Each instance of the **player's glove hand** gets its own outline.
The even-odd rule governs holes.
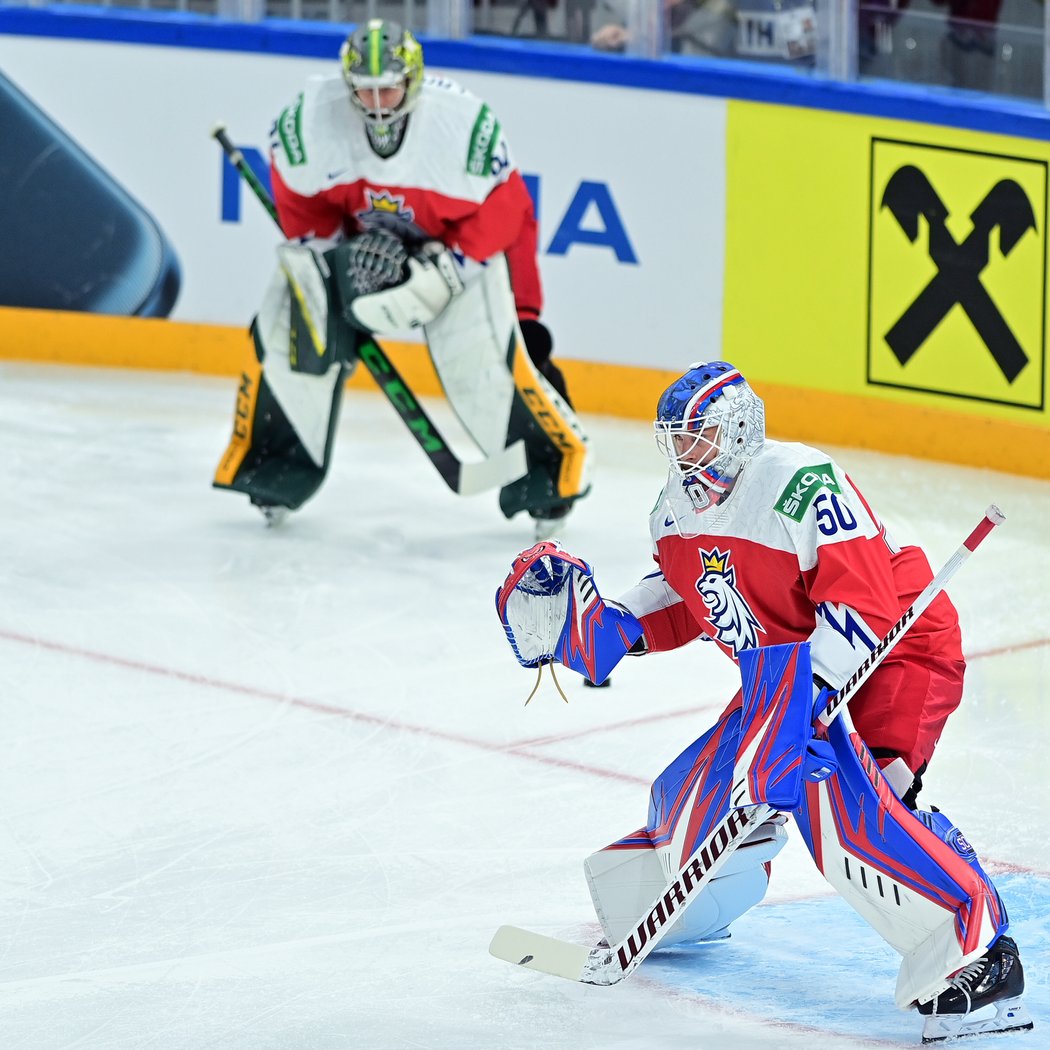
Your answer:
[[[439,241],[428,242],[416,253],[408,257],[406,265],[407,276],[403,283],[368,294],[358,296],[348,304],[348,320],[370,332],[381,334],[425,326],[437,318],[454,297],[462,293],[463,284],[455,257]]]
[[[514,654],[523,667],[531,667],[550,662],[555,658],[555,648],[564,626],[568,604],[569,584],[574,572],[581,571],[593,581],[592,570],[588,563],[569,554],[555,541],[545,541],[537,544],[517,556],[506,579],[496,594],[496,608]]]
[[[441,242],[436,240],[424,242],[422,248],[413,256],[423,264],[431,264],[436,268],[448,289],[449,299],[457,297],[465,289],[462,274],[462,266],[450,249]]]
[[[839,763],[830,742],[820,734],[809,739],[803,759],[803,779],[812,782],[819,782],[825,780],[838,770]],[[835,696],[837,691],[817,676],[814,676],[812,718],[814,722],[817,716]],[[818,733],[824,732],[818,728]]]
[[[596,684],[603,682],[614,667],[642,635],[641,624],[630,612],[605,601],[599,594],[590,564],[566,551],[553,541],[546,541],[535,545],[517,557],[507,578],[496,594],[496,609],[515,656],[524,667],[533,667],[555,660],[583,675]]]

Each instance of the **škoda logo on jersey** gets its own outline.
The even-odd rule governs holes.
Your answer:
[[[307,158],[302,138],[302,124],[301,119],[303,100],[301,93],[294,104],[283,110],[277,121],[276,130],[280,143],[283,148],[291,166],[300,166],[306,163]]]
[[[870,248],[868,347],[868,381],[874,384],[1036,409],[1043,407],[1045,360],[1047,161],[1039,159],[875,138],[871,145]]]
[[[779,513],[800,523],[818,492],[823,488],[835,493],[842,493],[835,478],[832,466],[829,462],[821,465],[804,468],[796,472],[776,502],[775,508]]]
[[[501,126],[488,105],[483,105],[479,113],[473,128],[467,156],[466,169],[469,174],[480,176],[488,175],[492,168],[493,152]]]
[[[715,630],[716,639],[735,653],[758,646],[758,632],[766,633],[738,589],[736,583],[735,571],[729,564],[731,554],[714,547],[709,551],[699,548],[704,572],[694,585],[710,612],[707,619]]]

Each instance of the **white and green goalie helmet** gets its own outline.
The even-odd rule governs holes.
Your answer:
[[[423,55],[421,46],[412,34],[395,22],[381,19],[371,19],[361,25],[350,34],[343,44],[340,53],[342,72],[351,92],[351,102],[367,124],[377,128],[388,128],[403,121],[418,101],[423,79]]]

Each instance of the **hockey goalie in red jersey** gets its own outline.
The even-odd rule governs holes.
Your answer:
[[[924,1015],[924,1042],[1033,1027],[1022,1001],[1024,974],[1002,901],[966,839],[942,812],[918,810],[917,796],[947,718],[961,701],[965,668],[957,612],[941,591],[851,698],[847,715],[826,728],[813,720],[819,700],[842,689],[934,576],[922,549],[897,544],[848,475],[832,458],[812,447],[765,438],[764,404],[735,367],[719,360],[693,366],[664,392],[658,404],[654,433],[671,469],[649,520],[656,569],[615,602],[601,598],[588,563],[548,542],[521,554],[497,596],[497,610],[519,663],[532,668],[557,660],[599,684],[623,656],[670,651],[700,638],[714,643],[745,670],[755,654],[804,651],[815,706],[806,698],[798,764],[806,769],[796,797],[770,805],[780,811],[754,831],[661,936],[663,945],[723,938],[731,922],[764,897],[772,860],[785,843],[789,811],[824,877],[903,958],[895,1001]],[[712,729],[678,756],[653,784],[647,825],[587,858],[584,870],[608,944],[623,942],[673,872],[681,869],[727,812],[748,718],[748,676]]]

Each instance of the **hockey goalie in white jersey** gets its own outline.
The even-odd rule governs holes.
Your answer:
[[[271,137],[271,179],[277,216],[288,242],[278,247],[279,267],[252,328],[259,365],[241,378],[233,436],[215,474],[214,485],[246,493],[272,522],[316,493],[329,466],[344,379],[360,358],[382,382],[382,355],[372,337],[422,330],[436,372],[455,413],[484,456],[510,460],[512,476],[501,478],[500,507],[507,518],[525,510],[542,525],[560,519],[588,489],[590,465],[586,438],[571,406],[563,376],[551,359],[552,338],[540,317],[544,297],[536,257],[537,228],[533,205],[498,118],[488,106],[450,80],[424,77],[422,49],[413,36],[395,23],[373,18],[349,35],[341,51],[341,72],[309,78],[303,93],[276,120]],[[412,394],[400,383],[388,395],[402,413]],[[506,451],[523,443],[525,456],[510,457]]]
[[[556,660],[600,684],[622,657],[674,649],[699,638],[711,641],[740,665],[743,686],[711,729],[682,753],[654,782],[646,825],[587,858],[584,870],[607,941],[637,955],[659,922],[663,945],[724,938],[732,921],[763,899],[772,860],[783,846],[790,812],[820,871],[851,906],[902,956],[896,1003],[924,1015],[924,1042],[1033,1027],[1021,998],[1025,977],[1003,903],[966,839],[942,811],[918,809],[917,794],[946,720],[961,700],[964,667],[957,613],[943,590],[899,638],[829,727],[813,718],[836,691],[843,690],[933,577],[920,548],[897,545],[839,464],[815,448],[765,439],[763,403],[735,367],[718,361],[695,365],[662,394],[654,429],[671,471],[649,520],[657,569],[615,603],[601,598],[588,563],[550,542],[520,554],[497,596],[497,610],[518,661],[531,668]],[[772,807],[776,815],[752,831],[700,893],[672,920],[675,897],[648,909],[728,814],[741,768],[749,769],[751,799]],[[755,742],[756,710],[763,708],[779,736]]]

